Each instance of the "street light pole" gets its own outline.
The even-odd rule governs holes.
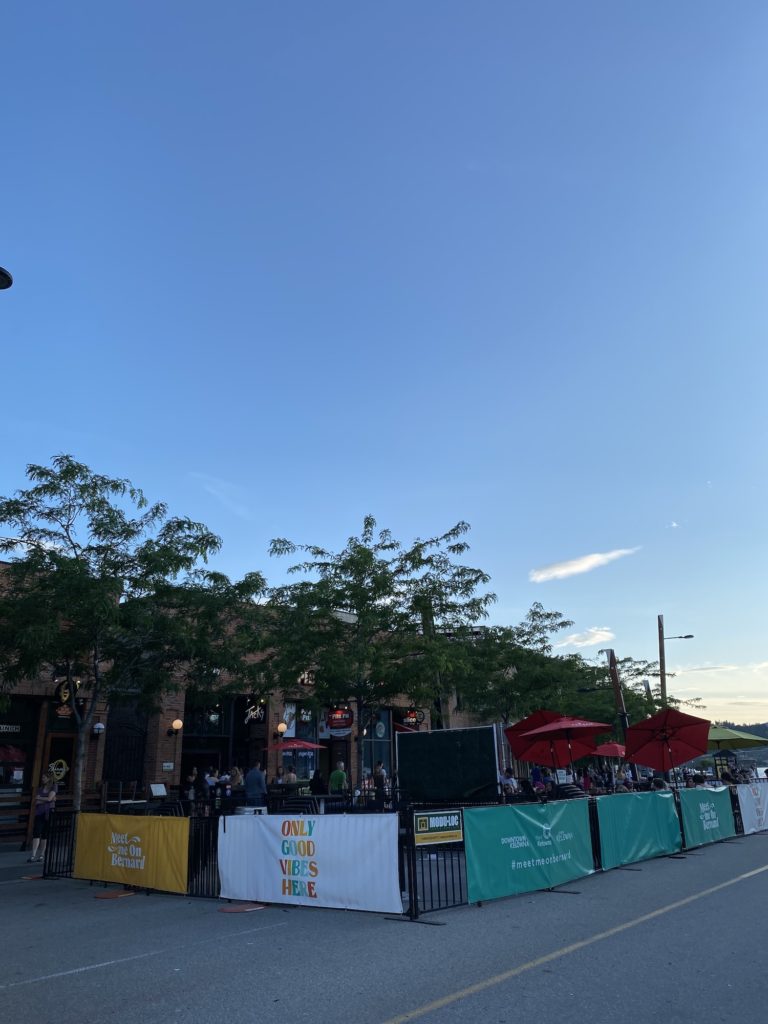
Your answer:
[[[666,666],[665,659],[664,622],[662,614],[658,614],[658,621],[659,662],[660,680],[660,686],[661,702],[663,707],[667,706]]]
[[[659,614],[658,619],[659,666],[661,703],[663,707],[667,706],[666,664],[665,661],[665,640],[670,639],[693,639],[693,634],[680,635],[669,637],[664,637],[664,624],[663,615]]]

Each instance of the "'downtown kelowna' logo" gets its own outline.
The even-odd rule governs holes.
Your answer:
[[[107,845],[107,850],[111,858],[110,862],[111,866],[119,867],[142,871],[145,869],[146,856],[143,852],[141,844],[141,837],[137,835],[131,836],[127,833],[111,832],[111,841]]]
[[[282,822],[281,830],[283,837],[281,848],[282,856],[279,861],[282,877],[282,895],[304,897],[317,899],[316,878],[319,872],[317,863],[314,859],[317,845],[312,837],[317,823],[312,819],[301,819],[287,819]]]

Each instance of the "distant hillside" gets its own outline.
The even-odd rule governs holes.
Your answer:
[[[757,735],[765,737],[768,743],[768,723],[754,724],[738,724],[727,721],[723,721],[716,724]]]

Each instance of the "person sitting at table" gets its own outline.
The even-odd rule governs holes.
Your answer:
[[[234,788],[242,788],[244,781],[243,773],[237,766],[233,766],[230,772],[230,784],[234,790]]]
[[[326,783],[319,769],[315,769],[309,785],[310,791],[313,795],[319,795],[327,792]]]
[[[271,785],[282,785],[286,782],[284,770],[282,766],[278,766],[276,771],[276,775],[272,777]]]
[[[506,767],[502,774],[501,781],[502,795],[506,797],[512,797],[518,793],[518,784],[511,767]]]
[[[286,784],[296,784],[298,780],[296,775],[295,770],[293,765],[289,765],[288,770],[285,774],[284,779]]]

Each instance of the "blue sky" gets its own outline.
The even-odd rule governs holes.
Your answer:
[[[166,3],[8,4],[4,9],[0,56],[4,92],[0,260],[16,277],[13,289],[0,295],[3,401],[0,423],[0,494],[24,485],[23,467],[65,450],[103,472],[124,476],[223,535],[219,567],[235,575],[257,567],[277,581],[283,568],[266,554],[274,535],[339,547],[368,511],[405,540],[469,520],[473,560],[493,576],[497,622],[517,622],[535,599],[568,615],[588,657],[611,645],[619,656],[656,657],[656,614],[664,613],[669,634],[694,633],[696,639],[669,643],[670,693],[704,697],[710,717],[768,721],[768,650],[766,646],[766,239],[768,235],[767,7],[759,2],[597,3],[252,3]],[[620,551],[543,574],[542,568]]]

